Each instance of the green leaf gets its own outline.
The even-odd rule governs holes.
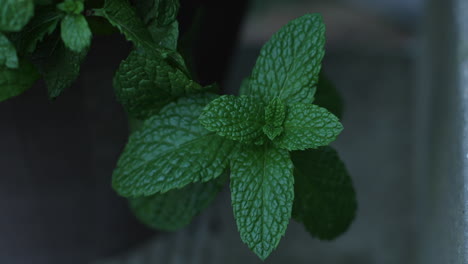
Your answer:
[[[58,96],[75,81],[79,74],[80,66],[87,54],[87,50],[77,53],[74,52],[65,47],[58,36],[53,36],[53,37],[44,42],[40,43],[37,50],[32,54],[33,61],[36,65],[45,81],[48,91],[49,97],[54,98]]]
[[[263,135],[262,128],[265,124],[264,117],[264,106],[252,97],[242,96],[238,97],[229,95],[224,95],[214,100],[205,107],[199,119],[202,125],[207,129],[229,139],[245,142],[254,141]]]
[[[168,49],[173,50],[177,50],[178,39],[179,33],[178,23],[179,22],[175,21],[173,23],[163,27],[154,26],[150,24],[148,28],[153,39],[153,40],[161,46]]]
[[[204,209],[209,206],[224,185],[227,179],[226,177],[219,177],[217,179],[203,183],[195,183],[189,184],[181,189],[177,189],[171,190],[163,194],[155,194],[151,196],[135,198],[130,198],[129,200],[132,210],[139,220],[151,228],[168,231],[175,231],[184,227],[190,223],[194,217],[200,213]]]
[[[21,30],[23,26],[25,26],[34,13],[34,0],[0,0],[0,31],[11,31],[15,32]]]
[[[161,27],[166,26],[174,22],[176,19],[180,5],[178,0],[150,0],[146,1],[137,1],[136,4],[138,14],[142,17],[144,22],[148,25],[153,21],[155,22],[154,26]]]
[[[286,107],[282,101],[278,98],[274,98],[265,109],[265,119],[266,123],[263,127],[263,132],[272,140],[281,134],[283,130],[283,123],[285,119],[286,113]]]
[[[147,53],[141,50],[135,50],[130,53],[127,59],[122,62],[114,77],[114,86],[117,99],[131,116],[140,119],[145,119],[159,112],[162,107],[177,98],[188,94],[195,93],[205,90],[200,85],[187,78],[185,74],[170,65],[162,58],[156,54]]]
[[[18,59],[15,48],[11,42],[10,42],[6,36],[1,33],[0,34],[0,67],[4,65],[9,68],[18,68]]]
[[[33,85],[39,76],[36,70],[32,64],[27,61],[20,61],[18,69],[11,69],[4,67],[0,67],[0,102],[10,98],[18,95],[22,93]]]
[[[283,124],[284,132],[273,141],[278,146],[290,150],[302,150],[310,148],[316,148],[320,146],[325,146],[334,141],[343,128],[337,117],[332,114],[325,109],[312,104],[296,103],[288,107],[285,120]]]
[[[54,8],[46,7],[40,7],[36,9],[36,14],[24,28],[20,32],[12,34],[12,41],[16,46],[20,54],[32,53],[36,48],[37,43],[43,41],[44,37],[51,34],[55,31],[58,21],[64,16]]]
[[[152,50],[154,47],[153,41],[151,35],[143,22],[137,15],[136,11],[130,4],[127,0],[106,0],[103,9],[95,10],[95,14],[99,16],[106,18],[112,25],[118,28],[120,32],[124,34],[127,40],[132,41],[136,46],[146,48],[144,49]]]
[[[91,40],[92,35],[87,22],[83,15],[67,15],[61,22],[61,37],[65,45],[71,50],[75,52],[81,52],[89,47]]]
[[[315,96],[314,104],[318,105],[328,110],[336,116],[341,119],[343,112],[343,101],[340,95],[331,81],[321,72],[320,74],[319,81],[317,88],[317,92]]]
[[[157,193],[163,193],[173,189],[181,188],[193,182],[205,182],[219,177],[227,165],[228,157],[235,146],[234,142],[224,139],[205,129],[200,125],[197,119],[205,105],[214,99],[215,95],[201,94],[181,98],[176,102],[170,104],[163,108],[159,114],[147,119],[141,127],[131,135],[127,144],[119,160],[113,175],[113,187],[121,196],[130,197],[147,196]]]
[[[343,163],[340,159],[336,151],[330,147],[322,147],[315,150],[300,151],[292,153],[292,157],[295,168],[295,197],[293,209],[293,216],[297,221],[302,222],[307,230],[315,237],[325,240],[329,240],[334,239],[346,231],[354,220],[357,208],[357,203],[351,177],[349,175]]]
[[[325,27],[319,14],[309,14],[291,21],[278,31],[262,48],[252,73],[250,85],[250,95],[258,96],[266,104],[276,97],[278,97],[288,104],[299,102],[308,103],[312,103],[318,78],[321,67],[321,62],[324,55],[325,31]]]
[[[293,165],[291,161],[287,150],[279,149],[274,147],[270,144],[266,144],[261,146],[247,146],[236,154],[231,162],[231,196],[234,214],[242,241],[246,243],[252,251],[256,254],[263,260],[276,248],[281,238],[285,233],[288,224],[291,217],[291,213],[294,196],[294,188]]]
[[[60,10],[69,14],[73,14],[78,15],[82,13],[84,9],[84,6],[83,1],[79,0],[66,0],[61,3],[57,4],[57,8]]]

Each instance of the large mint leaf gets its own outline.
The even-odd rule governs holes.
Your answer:
[[[241,239],[248,245],[251,250],[264,260],[277,246],[282,236],[284,235],[291,216],[291,210],[294,198],[294,187],[293,166],[287,150],[279,149],[274,147],[270,144],[259,146],[246,146],[233,157],[231,167],[231,182],[230,186],[234,213]]]
[[[79,74],[81,64],[87,54],[87,50],[77,53],[74,52],[65,47],[58,36],[54,36],[46,41],[39,44],[37,49],[33,55],[33,61],[37,66],[41,74],[45,81],[48,91],[49,97],[54,98],[58,96],[75,81]]]
[[[65,45],[71,50],[75,52],[81,52],[88,48],[91,42],[91,38],[92,36],[91,31],[85,18],[83,15],[70,14],[64,17],[61,22],[61,37]]]
[[[121,33],[123,33],[128,40],[133,42],[137,46],[152,50],[154,47],[153,41],[151,35],[142,20],[138,16],[134,8],[130,4],[127,0],[106,0],[103,9],[95,10],[95,14],[99,16],[105,17],[111,24],[119,29]]]
[[[290,150],[302,150],[312,148],[316,148],[320,146],[325,146],[334,141],[343,128],[337,117],[324,108],[311,104],[298,103],[288,106],[286,117],[283,126],[283,131],[280,136],[276,137],[274,141],[277,146]]]
[[[46,7],[40,7],[35,9],[35,15],[30,21],[20,32],[12,34],[12,40],[15,44],[18,49],[18,52],[24,54],[28,53],[32,53],[36,48],[37,43],[43,41],[44,37],[53,33],[56,28],[59,21],[63,16],[59,11],[54,8]]]
[[[145,119],[159,112],[162,107],[175,99],[184,95],[199,92],[203,90],[201,86],[195,82],[187,78],[182,72],[168,64],[162,57],[139,50],[135,50],[130,53],[127,59],[122,62],[114,77],[114,86],[117,99],[131,116],[140,119]]]
[[[336,151],[329,147],[322,147],[315,150],[300,151],[292,153],[292,157],[295,168],[295,197],[293,209],[293,217],[304,224],[305,228],[314,236],[320,239],[329,240],[333,239],[345,232],[349,227],[355,217],[357,207],[357,203],[351,178]]]
[[[128,197],[148,196],[157,193],[163,193],[173,189],[181,188],[192,182],[205,182],[217,178],[225,170],[229,156],[234,147],[234,142],[222,138],[203,128],[197,120],[204,106],[216,97],[213,95],[201,94],[181,98],[177,101],[168,105],[161,110],[159,114],[147,119],[141,127],[131,135],[127,144],[119,160],[113,175],[113,187],[120,195]]]
[[[331,81],[327,78],[323,72],[320,73],[319,81],[317,87],[317,91],[315,97],[314,104],[318,105],[328,110],[336,116],[341,119],[343,112],[343,101],[340,95]]]
[[[34,0],[0,0],[0,31],[11,31],[13,32],[20,31],[24,25],[25,26],[34,13]]]
[[[0,66],[0,102],[10,98],[18,95],[22,93],[26,90],[30,88],[39,77],[36,70],[32,64],[27,61],[20,61],[18,69],[10,69],[4,66]]]
[[[319,73],[321,68],[321,62],[324,55],[325,31],[325,27],[319,14],[309,14],[291,21],[278,31],[262,48],[252,73],[249,90],[250,95],[258,96],[266,104],[276,97],[278,97],[288,104],[299,102],[308,103],[312,102],[314,95]]]
[[[146,197],[130,198],[129,200],[132,210],[138,218],[138,219],[151,228],[168,231],[175,231],[188,225],[196,215],[197,215],[211,203],[222,188],[227,179],[226,177],[219,177],[217,179],[203,183],[195,183],[189,184],[181,189],[177,189],[171,190],[163,194],[156,194]]]
[[[253,97],[243,96],[238,97],[229,95],[224,95],[214,100],[205,107],[199,119],[203,126],[210,131],[216,132],[219,135],[234,140],[245,142],[256,140],[263,135],[262,128],[265,124],[264,113],[264,106]]]
[[[5,66],[9,68],[17,68],[18,66],[18,59],[15,48],[13,45],[6,36],[1,33],[0,34],[0,67]]]

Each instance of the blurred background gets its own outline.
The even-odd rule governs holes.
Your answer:
[[[216,81],[222,84],[223,92],[235,94],[243,78],[249,75],[261,47],[273,33],[290,20],[307,13],[322,13],[327,29],[326,55],[322,67],[342,95],[345,106],[343,122],[345,129],[335,144],[353,179],[359,206],[357,216],[347,233],[330,243],[312,238],[299,223],[292,221],[278,248],[265,262],[269,263],[320,264],[393,264],[468,263],[465,239],[466,228],[465,207],[467,146],[465,105],[468,97],[468,44],[468,0],[252,0],[248,1],[182,1],[181,14],[182,32],[193,18],[192,5],[207,4],[207,20],[201,24],[203,34],[193,48],[197,52],[200,78],[206,83]],[[110,187],[111,174],[128,133],[124,112],[113,97],[111,79],[121,60],[127,56],[131,46],[118,36],[94,37],[91,50],[76,84],[55,101],[49,102],[43,89],[31,89],[23,95],[0,104],[0,211],[0,263],[15,264],[53,264],[57,263],[134,264],[262,263],[240,240],[232,214],[228,189],[224,191],[212,206],[202,214],[188,227],[176,233],[154,233],[138,223],[128,210],[124,200],[117,197]]]

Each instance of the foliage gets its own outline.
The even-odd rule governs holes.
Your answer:
[[[342,114],[341,99],[331,83],[321,74],[321,64],[324,56],[325,27],[319,14],[308,14],[291,21],[281,29],[263,46],[251,75],[243,82],[239,96],[214,94],[216,85],[203,86],[195,81],[178,49],[179,35],[177,16],[179,5],[178,0],[155,0],[137,1],[135,6],[126,0],[106,0],[102,8],[89,9],[83,0],[66,0],[57,4],[50,1],[0,0],[0,101],[16,96],[31,87],[40,76],[44,79],[51,99],[59,96],[77,78],[92,41],[92,34],[88,22],[93,15],[104,18],[134,44],[134,48],[120,65],[113,80],[116,97],[128,114],[130,123],[139,125],[131,134],[114,171],[112,184],[117,193],[128,198],[131,209],[140,220],[152,228],[173,231],[185,226],[213,200],[226,182],[230,182],[232,205],[240,236],[250,249],[262,259],[266,259],[278,245],[286,230],[291,217],[302,223],[313,236],[326,240],[335,238],[347,230],[354,218],[357,205],[351,179],[343,163],[330,145],[344,129],[339,120]]]

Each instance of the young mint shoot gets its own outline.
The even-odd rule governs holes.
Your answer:
[[[0,102],[16,96],[28,89],[40,78],[44,79],[50,99],[56,98],[75,81],[90,47],[93,34],[88,24],[90,17],[94,16],[106,21],[133,44],[133,49],[121,63],[112,80],[116,97],[126,112],[133,129],[113,173],[112,186],[118,194],[128,198],[130,208],[143,223],[155,229],[175,231],[189,224],[193,218],[210,205],[220,191],[229,183],[233,210],[241,240],[262,260],[266,259],[277,246],[284,235],[291,217],[303,224],[311,235],[323,240],[334,239],[346,231],[354,219],[357,206],[352,180],[336,151],[329,146],[343,130],[340,120],[342,113],[341,98],[321,70],[325,41],[325,27],[319,14],[308,14],[291,21],[277,32],[263,47],[251,74],[242,84],[239,96],[216,94],[216,84],[204,86],[196,81],[186,65],[186,59],[179,53],[178,0],[151,0],[133,1],[135,5],[126,0],[105,0],[101,8],[91,9],[84,0],[44,1],[22,0],[0,0]]]

